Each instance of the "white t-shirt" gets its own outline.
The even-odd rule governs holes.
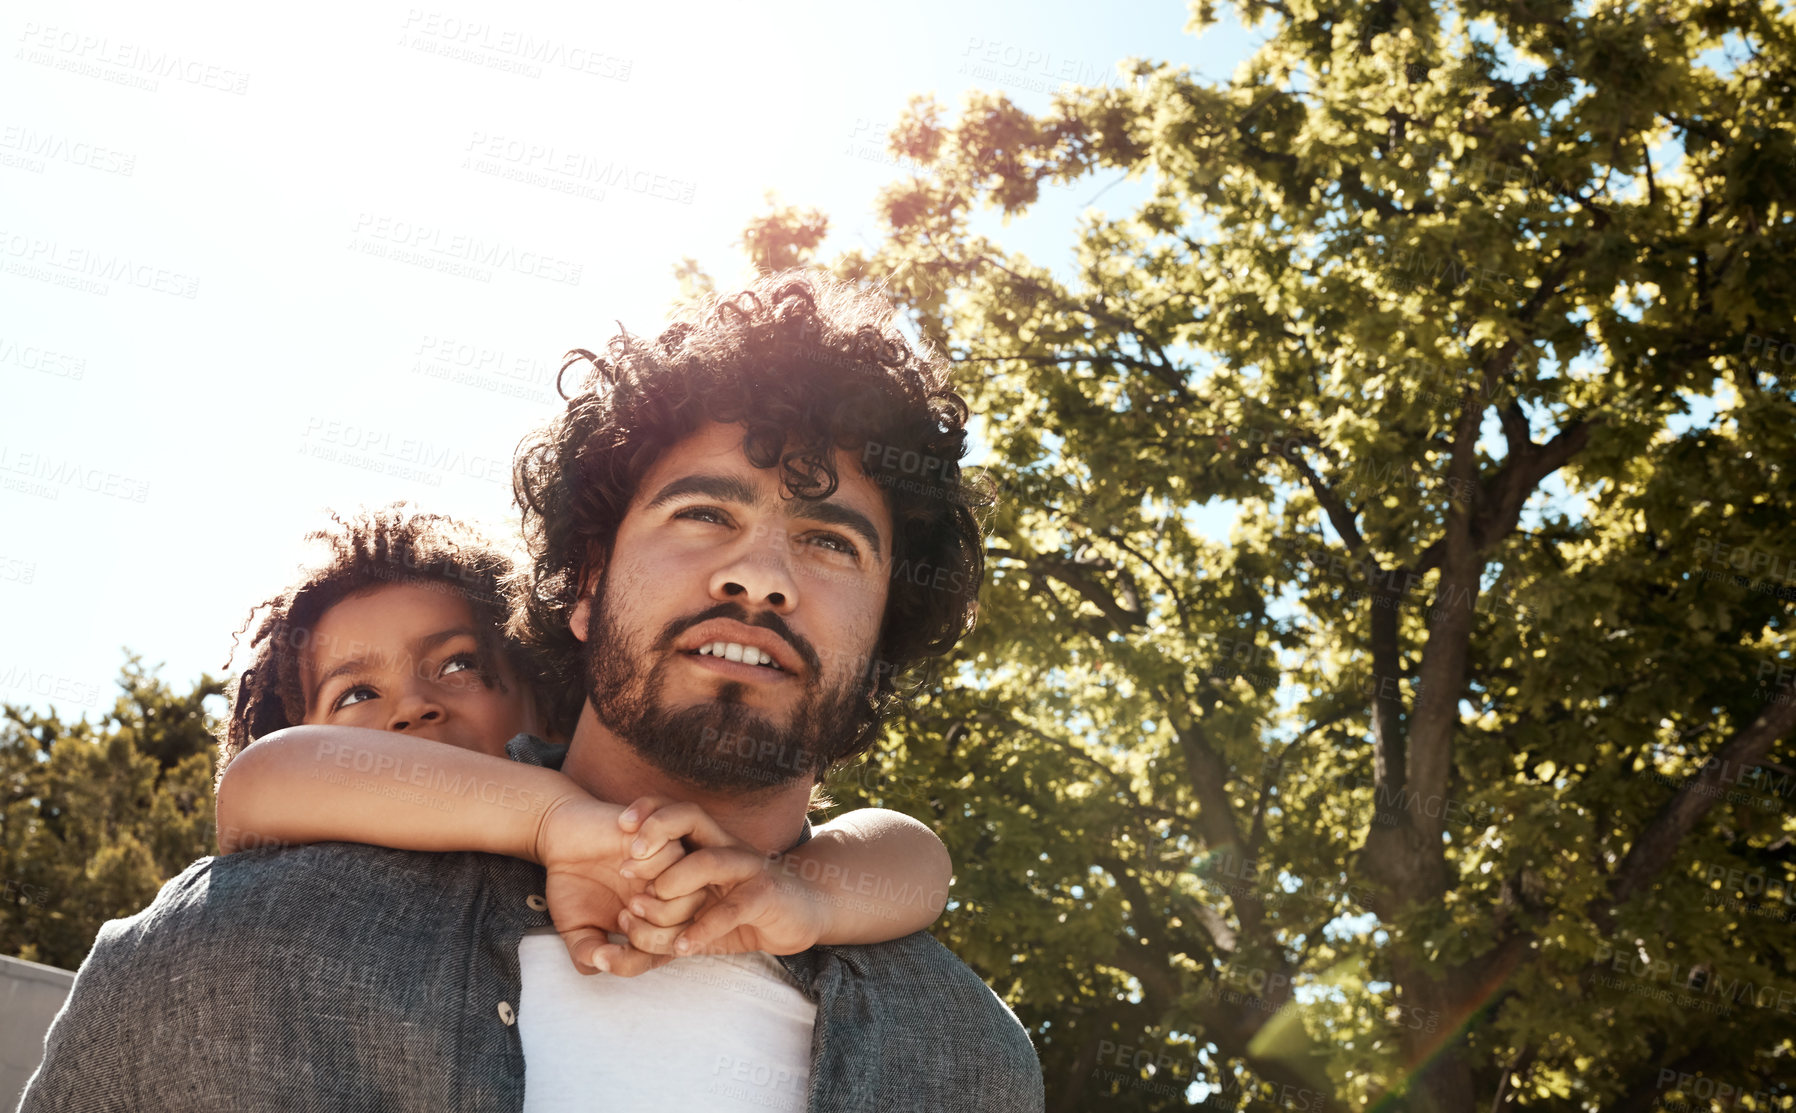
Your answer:
[[[577,973],[559,936],[547,928],[526,932],[519,945],[522,986],[517,1016],[525,1062],[525,1113],[559,1113],[596,1108],[620,1113],[710,1110],[732,1113],[806,1110],[815,1008],[775,958],[764,953],[682,958],[632,979]]]

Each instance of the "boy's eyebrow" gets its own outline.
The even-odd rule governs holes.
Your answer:
[[[478,639],[478,631],[470,626],[458,626],[417,638],[412,644],[414,655],[421,655],[454,638],[465,635]],[[311,694],[312,699],[333,680],[343,675],[362,671],[368,667],[370,659],[366,654],[339,663],[318,678]]]
[[[686,495],[700,495],[721,501],[756,506],[764,501],[756,490],[744,480],[735,476],[696,474],[673,479],[644,504],[643,510],[653,510]],[[877,529],[865,515],[849,506],[829,500],[802,499],[802,506],[794,516],[843,527],[861,536],[877,558],[882,551]]]
[[[421,654],[435,648],[445,642],[461,636],[473,637],[478,640],[478,632],[474,627],[465,625],[451,628],[421,637],[413,643],[414,650]]]

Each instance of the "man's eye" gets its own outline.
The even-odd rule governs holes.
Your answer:
[[[678,519],[693,520],[716,524],[729,524],[729,517],[722,511],[712,507],[703,506],[687,507],[679,511],[674,516]]]
[[[367,700],[380,698],[378,692],[366,685],[353,687],[345,691],[337,700],[333,706],[332,710],[339,710]]]
[[[830,552],[853,558],[859,557],[859,549],[854,543],[842,535],[831,533],[811,534],[807,539],[807,543]]]

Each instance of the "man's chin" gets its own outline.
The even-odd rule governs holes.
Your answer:
[[[703,791],[738,793],[775,790],[812,775],[816,766],[815,752],[800,740],[800,733],[776,724],[767,714],[746,705],[715,699],[675,709],[657,709],[641,721],[612,729],[645,759],[670,776]]]

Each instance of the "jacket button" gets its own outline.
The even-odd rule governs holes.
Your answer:
[[[533,910],[540,912],[545,911],[548,907],[547,903],[544,897],[536,894],[531,894],[526,899],[527,906]]]
[[[509,1002],[501,1001],[497,1007],[498,1016],[506,1026],[511,1026],[515,1024],[515,1013],[513,1008]]]

